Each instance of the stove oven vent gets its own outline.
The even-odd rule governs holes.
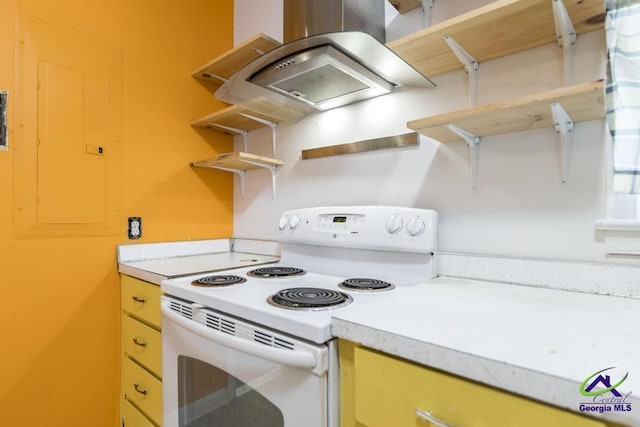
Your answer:
[[[187,318],[192,319],[193,315],[192,305],[186,303],[182,303],[179,301],[172,300],[170,303],[170,309],[175,312]]]
[[[208,328],[240,338],[249,341],[253,341],[266,346],[292,351],[296,350],[296,344],[286,339],[286,337],[243,321],[232,318],[209,308],[196,309],[195,315],[192,303],[174,300],[169,303],[171,310]]]
[[[259,343],[272,347],[290,350],[294,350],[294,344],[281,338],[265,332],[264,331],[256,330],[254,334],[254,340]]]
[[[214,314],[210,312],[206,312],[205,325],[210,328],[232,335],[236,335],[236,323],[231,320]]]

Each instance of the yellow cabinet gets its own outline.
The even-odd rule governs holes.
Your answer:
[[[162,419],[162,386],[161,381],[131,359],[124,358],[122,369],[122,386],[125,399],[138,408],[156,424],[160,424]],[[125,425],[129,424],[125,420]]]
[[[461,427],[529,427],[552,426],[575,427],[606,427],[604,422],[518,396],[420,365],[346,342],[341,340],[340,347],[341,379],[341,427],[374,427],[405,426],[426,427],[432,425],[424,417],[432,416],[446,425]]]
[[[160,302],[161,291],[159,286],[128,276],[123,275],[121,281],[122,286],[121,291],[121,299],[122,309],[124,313],[135,317],[158,328],[159,329],[161,321]]]
[[[122,408],[123,414],[123,419],[126,420],[126,426],[141,427],[156,427],[153,423],[141,413],[131,404],[129,402],[125,401]]]
[[[161,290],[159,286],[129,276],[121,275],[121,305],[122,309],[121,324],[122,372],[122,416],[125,427],[162,426],[162,380],[161,324],[160,303]]]
[[[161,333],[158,331],[128,316],[122,316],[122,347],[123,351],[126,355],[145,367],[158,377],[161,377],[162,373]]]

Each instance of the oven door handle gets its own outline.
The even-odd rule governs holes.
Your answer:
[[[178,314],[171,310],[165,302],[162,302],[161,307],[162,314],[170,321],[185,329],[206,339],[230,348],[236,350],[264,359],[288,366],[312,370],[316,367],[317,362],[313,354],[304,351],[296,350],[287,350],[266,346],[266,345],[236,337],[207,327]]]

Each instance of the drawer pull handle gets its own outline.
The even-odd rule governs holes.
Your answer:
[[[147,343],[143,340],[137,337],[132,339],[134,343],[135,344],[141,347],[146,347],[147,345]]]
[[[133,295],[132,298],[135,302],[142,303],[144,304],[146,302],[146,298],[140,297],[136,295]]]
[[[146,389],[140,388],[140,385],[138,383],[134,383],[134,389],[139,393],[146,396],[148,392]]]
[[[425,411],[418,408],[416,408],[415,411],[417,416],[425,420],[438,427],[451,427],[451,425],[444,422],[437,418],[432,415],[430,411]]]

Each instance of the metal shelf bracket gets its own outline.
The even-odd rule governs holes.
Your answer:
[[[466,73],[468,74],[469,84],[469,105],[473,107],[477,104],[477,85],[478,81],[479,65],[478,61],[474,58],[459,44],[449,35],[445,35],[444,39],[454,54],[463,65]]]
[[[560,134],[561,142],[560,148],[561,158],[561,183],[567,183],[573,142],[573,135],[574,123],[560,103],[556,102],[550,105],[556,133]]]
[[[243,138],[244,150],[246,153],[248,150],[248,141],[249,131],[241,129],[231,127],[214,123],[207,123],[210,125],[218,127],[238,134],[241,134]]]
[[[217,169],[224,171],[231,172],[235,174],[239,175],[241,183],[241,196],[244,201],[245,195],[245,180],[246,170],[240,169],[228,168],[220,166],[211,166],[212,168]]]
[[[424,28],[430,27],[432,23],[432,16],[433,10],[434,0],[420,0],[420,1],[424,16]]]
[[[472,185],[473,191],[477,189],[478,172],[479,160],[479,151],[480,137],[477,136],[470,132],[460,128],[450,123],[446,123],[445,126],[450,130],[458,135],[464,139],[466,144],[469,148],[470,152],[470,156],[472,180]]]
[[[565,86],[570,84],[572,72],[573,61],[575,54],[576,36],[576,32],[569,15],[564,5],[562,0],[553,0],[552,7],[554,19],[557,45],[563,48],[563,64],[564,70],[563,83]]]
[[[275,201],[276,189],[276,184],[275,175],[277,170],[277,166],[260,163],[247,160],[240,160],[241,162],[249,164],[258,167],[270,170],[272,177],[272,196]],[[233,173],[239,175],[241,183],[241,194],[243,201],[245,197],[245,182],[246,170],[244,169],[230,168],[222,166],[209,166],[212,168]]]
[[[242,162],[246,163],[262,168],[267,169],[271,171],[272,179],[272,196],[273,200],[275,200],[276,194],[276,179],[275,175],[277,170],[277,166],[264,164],[262,163],[245,160],[242,160]]]
[[[261,118],[253,116],[249,114],[245,113],[238,113],[245,117],[258,122],[266,125],[270,127],[272,132],[272,146],[273,158],[276,158],[276,147],[277,127],[277,123]]]

